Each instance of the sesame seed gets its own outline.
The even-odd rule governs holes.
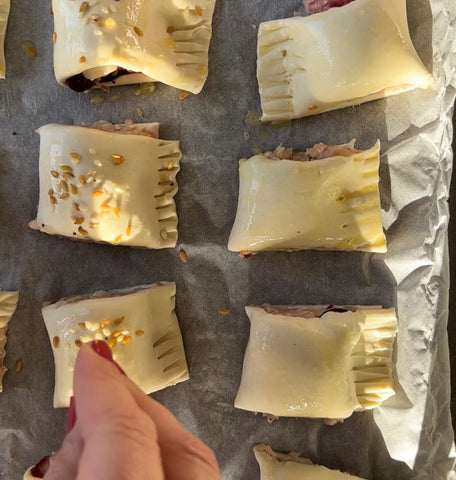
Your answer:
[[[117,330],[113,332],[112,335],[114,338],[118,338],[121,334],[122,333],[121,330]]]
[[[109,319],[105,319],[100,322],[100,328],[102,329],[106,327],[110,324],[110,320]]]
[[[56,205],[57,204],[57,200],[54,196],[50,196],[50,202],[52,205]]]
[[[51,6],[48,11],[48,14],[53,15],[53,10]]]
[[[98,14],[92,14],[90,17],[90,22],[94,24],[98,24],[100,17]]]
[[[121,165],[125,160],[125,159],[122,155],[118,154],[113,154],[111,155],[112,159],[112,163],[115,165]]]
[[[135,335],[140,336],[141,336],[145,333],[144,332],[143,330],[137,330],[135,333]]]
[[[74,343],[76,344],[74,345],[78,348],[81,348],[82,346],[82,341],[80,339],[76,339]]]
[[[98,222],[92,222],[89,224],[89,228],[98,228],[99,225]]]
[[[78,153],[74,152],[72,152],[68,154],[72,158],[70,159],[79,160],[81,159],[81,157]]]
[[[195,6],[195,8],[191,10],[196,16],[201,17],[202,15],[202,10],[199,6]]]
[[[69,180],[67,179],[72,179],[74,178],[74,174],[71,172],[66,171],[61,174],[62,178],[66,179]]]
[[[133,338],[129,335],[126,335],[122,340],[122,344],[126,344],[130,342],[132,339]]]
[[[65,200],[69,198],[70,197],[69,193],[64,193],[60,195],[59,198],[63,200]]]
[[[119,317],[113,320],[114,325],[118,326],[119,325],[124,321],[125,317],[126,316],[122,316],[120,317]]]
[[[79,182],[83,185],[85,185],[87,182],[86,177],[84,175],[80,175],[79,178]]]
[[[229,314],[229,310],[225,309],[221,309],[220,311],[219,309],[219,314],[223,315],[227,315]]]
[[[160,233],[161,238],[164,240],[166,240],[168,238],[168,234],[166,230],[161,230]]]
[[[102,97],[99,97],[99,96],[91,99],[91,103],[95,105],[103,104],[105,101],[106,100]]]
[[[129,236],[131,235],[131,225],[128,225],[126,231],[126,235]]]
[[[163,283],[159,281],[155,283],[157,284],[156,285],[161,287],[162,285],[163,287]]]
[[[181,92],[179,95],[179,99],[182,100],[186,99],[190,94],[189,92]]]
[[[100,207],[103,211],[107,211],[111,210],[111,207],[107,204],[105,203],[100,206]]]
[[[172,162],[169,162],[167,169],[169,170],[173,170],[174,168],[174,162],[170,161]]]
[[[133,120],[129,119],[127,119],[123,122],[127,125],[133,125],[134,121],[133,123]]]
[[[61,180],[59,184],[61,188],[64,192],[68,192],[69,190],[68,184],[65,180]]]
[[[118,235],[113,241],[113,243],[117,243],[121,240],[122,236],[123,235]]]
[[[73,172],[73,168],[70,166],[66,165],[62,165],[58,168],[64,172]]]
[[[168,26],[167,31],[168,34],[171,34],[175,32],[176,30],[177,29],[173,26]]]
[[[179,255],[180,258],[182,262],[186,263],[187,261],[187,255],[185,251],[184,250],[180,250]]]
[[[116,344],[118,342],[114,341],[116,340],[110,339],[107,343],[110,348],[113,348]]]
[[[58,178],[60,174],[58,174],[60,173],[54,170],[51,170],[50,172],[53,177]]]
[[[71,216],[71,218],[74,224],[79,225],[81,225],[84,221],[84,217],[81,217]]]
[[[141,37],[145,34],[143,32],[139,27],[135,26],[134,25],[133,29],[136,34],[140,37]]]
[[[19,361],[16,361],[15,366],[15,370],[18,374],[20,372],[22,368],[22,364],[21,360],[17,360]]]
[[[54,31],[52,36],[53,44],[56,44],[57,38],[57,33]]]
[[[87,326],[86,326],[85,322],[81,322],[79,323],[78,324],[78,325],[81,329],[86,330],[87,330]]]
[[[80,228],[79,226],[78,231],[80,234],[85,236],[88,235],[88,232],[84,229],[81,227]]]
[[[72,204],[72,208],[77,211],[80,211],[79,204],[75,202]]]
[[[31,58],[35,58],[37,55],[36,49],[34,45],[29,41],[25,41],[27,42],[23,42],[22,45],[23,49],[27,55]]]
[[[86,60],[86,56],[80,56],[79,59],[79,63],[85,63],[87,59]]]
[[[52,342],[54,348],[58,348],[60,343],[60,340],[58,336],[54,336]]]
[[[54,195],[54,190],[53,189],[49,189],[48,194],[50,196]]]
[[[92,197],[95,198],[102,196],[104,193],[104,191],[102,190],[97,190],[92,193]]]
[[[73,195],[77,195],[78,193],[78,189],[76,185],[72,184],[70,184],[70,190]]]
[[[89,152],[91,155],[95,155],[96,154],[96,150],[92,148],[91,149],[90,147]]]
[[[84,15],[84,14],[89,7],[89,3],[87,1],[83,1],[80,6],[79,11],[79,12],[81,16]]]
[[[144,119],[144,115],[142,109],[140,107],[136,107],[136,111],[138,115],[141,119]]]
[[[120,215],[119,209],[116,207],[114,207],[113,210],[113,212],[118,219]]]

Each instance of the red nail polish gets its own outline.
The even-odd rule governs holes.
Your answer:
[[[112,353],[110,348],[109,347],[104,341],[100,340],[95,340],[91,342],[91,345],[93,349],[97,354],[106,359],[109,361],[113,361]]]
[[[104,341],[100,340],[95,340],[91,342],[91,345],[94,351],[99,355],[114,364],[120,373],[126,376],[125,372],[113,359],[112,353],[110,348],[109,347]]]
[[[67,431],[70,432],[73,428],[76,422],[76,409],[74,396],[71,396],[70,401],[68,417]]]

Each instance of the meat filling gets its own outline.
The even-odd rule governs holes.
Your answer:
[[[146,136],[159,139],[159,123],[135,124],[131,125],[125,124],[113,124],[109,122],[103,120],[92,124],[83,125],[88,128],[95,129],[110,133],[116,133],[126,135],[133,135]]]
[[[69,88],[77,92],[83,92],[88,90],[100,84],[105,83],[115,83],[116,79],[122,76],[134,73],[137,73],[125,69],[121,67],[116,67],[118,69],[104,76],[94,80],[89,79],[84,76],[84,73],[80,73],[71,77],[66,80],[66,82]]]
[[[362,151],[354,148],[354,141],[347,144],[335,146],[331,146],[321,143],[317,144],[303,152],[294,152],[292,148],[285,148],[281,146],[277,147],[274,152],[267,152],[263,155],[269,159],[276,160],[310,161],[324,159],[337,156],[347,157]]]
[[[311,15],[316,13],[320,13],[326,11],[330,9],[344,6],[350,3],[355,0],[302,0],[308,14]]]

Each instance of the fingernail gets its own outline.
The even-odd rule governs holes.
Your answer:
[[[110,348],[109,347],[104,341],[100,340],[95,340],[91,342],[91,345],[94,351],[100,356],[110,361],[113,361],[112,353]]]
[[[71,396],[70,401],[68,418],[67,431],[70,432],[73,428],[76,422],[76,412],[75,401],[74,396]]]
[[[100,340],[95,340],[91,342],[91,345],[94,351],[99,355],[114,364],[120,373],[126,376],[125,372],[113,359],[112,353],[110,348],[109,347],[104,341]]]

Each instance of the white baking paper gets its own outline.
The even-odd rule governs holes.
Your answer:
[[[66,411],[52,409],[53,371],[52,353],[40,313],[43,302],[102,289],[116,289],[163,280],[177,281],[177,310],[187,354],[191,380],[153,395],[174,412],[184,425],[216,451],[223,480],[259,480],[259,471],[251,450],[256,443],[266,443],[279,450],[300,452],[314,461],[371,480],[445,479],[450,475],[454,456],[449,404],[449,366],[446,328],[448,303],[447,200],[452,163],[450,119],[455,96],[456,4],[453,0],[408,0],[410,30],[419,55],[434,75],[434,87],[296,121],[280,128],[256,124],[260,109],[255,70],[257,26],[260,22],[304,12],[299,0],[217,0],[207,82],[201,94],[180,100],[179,91],[159,84],[152,95],[134,85],[80,95],[55,83],[52,62],[52,16],[48,14],[50,1],[25,0],[13,2],[6,40],[7,79],[0,82],[0,288],[21,291],[18,309],[9,327],[4,392],[0,394],[0,480],[20,480],[25,469],[43,456],[59,448],[66,430]],[[343,423],[329,428],[319,420],[284,418],[269,424],[265,418],[232,407],[240,380],[249,324],[243,306],[259,304],[377,304],[398,309],[399,329],[396,353],[398,395],[376,412],[357,413]],[[178,248],[160,251],[76,242],[31,231],[26,223],[35,217],[38,198],[38,163],[39,137],[33,130],[50,122],[79,125],[103,119],[115,122],[140,118],[161,123],[161,138],[180,140],[183,157],[176,200],[179,220]],[[389,251],[386,255],[355,252],[266,252],[245,260],[225,247],[235,215],[238,189],[238,159],[251,156],[254,149],[270,150],[281,144],[301,150],[318,142],[341,144],[356,138],[358,148],[369,148],[379,138],[382,143],[380,190]],[[29,57],[24,42],[33,42],[38,56]],[[181,248],[188,254],[186,264],[178,257]],[[22,361],[22,370],[15,372],[16,360]]]

